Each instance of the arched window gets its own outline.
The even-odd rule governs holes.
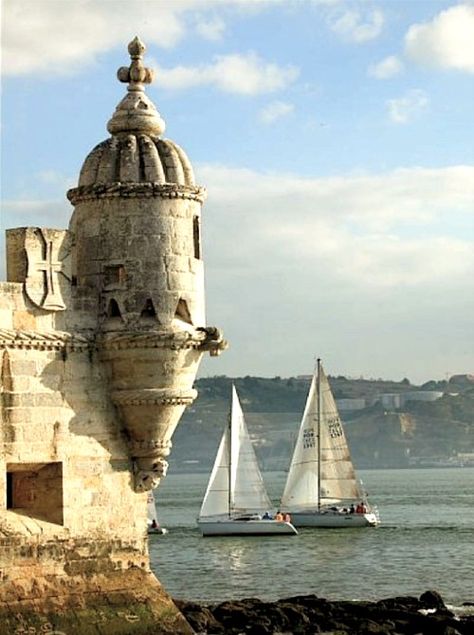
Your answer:
[[[121,312],[118,304],[116,300],[112,298],[109,302],[108,308],[107,315],[110,318],[121,317]]]

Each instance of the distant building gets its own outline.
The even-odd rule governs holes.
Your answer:
[[[336,399],[336,403],[338,408],[341,412],[348,411],[355,411],[364,409],[366,406],[366,398],[342,398],[340,399]]]
[[[438,400],[445,394],[441,391],[410,391],[402,393],[402,397],[403,405],[409,401],[413,401],[432,402]]]
[[[372,404],[379,402],[386,409],[398,409],[402,408],[410,401],[432,402],[437,400],[442,397],[444,393],[440,391],[406,391],[408,392],[394,393],[380,393],[372,400]]]

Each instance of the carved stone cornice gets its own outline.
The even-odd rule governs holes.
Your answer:
[[[116,390],[111,393],[111,397],[114,404],[118,406],[151,405],[181,405],[185,406],[189,405],[195,400],[197,393],[196,389],[184,390],[177,390],[165,388],[163,389],[146,389],[124,390]]]
[[[129,447],[134,456],[147,456],[151,452],[154,456],[157,451],[161,451],[163,455],[168,455],[172,446],[171,440],[153,439],[149,439],[145,440],[129,440]]]
[[[63,350],[74,351],[87,350],[91,345],[91,341],[85,337],[80,335],[61,331],[45,332],[30,331],[26,330],[0,329],[0,349],[44,350]]]
[[[127,183],[118,182],[114,183],[86,185],[71,189],[67,192],[67,196],[70,202],[74,205],[86,201],[105,199],[153,198],[175,199],[173,198],[193,200],[203,203],[207,195],[206,188],[199,186],[195,186],[181,185],[173,183],[159,184],[161,183]]]
[[[228,347],[220,330],[214,327],[198,328],[192,332],[167,330],[163,331],[155,330],[151,331],[123,332],[115,332],[101,336],[97,341],[98,347],[105,351],[121,350],[141,348],[168,348],[172,350],[193,349],[204,351],[209,351],[212,356],[217,355]]]

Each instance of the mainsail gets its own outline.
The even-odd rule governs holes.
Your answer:
[[[267,495],[252,443],[247,428],[242,410],[235,387],[233,386],[229,424],[224,431],[200,512],[200,518],[226,514],[230,517],[233,513],[260,512],[271,508],[271,503]]]
[[[293,510],[314,510],[320,506],[362,498],[362,492],[356,477],[344,431],[328,381],[321,364],[318,365],[318,377],[313,376],[281,503],[282,507]]]

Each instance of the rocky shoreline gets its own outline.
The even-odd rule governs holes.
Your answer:
[[[253,598],[206,605],[180,600],[174,601],[197,635],[311,635],[315,634],[336,635],[472,635],[474,631],[474,615],[457,617],[448,609],[439,593],[431,590],[422,594],[419,598],[407,596],[384,599],[377,601],[331,601],[312,595],[290,597],[272,603]]]

